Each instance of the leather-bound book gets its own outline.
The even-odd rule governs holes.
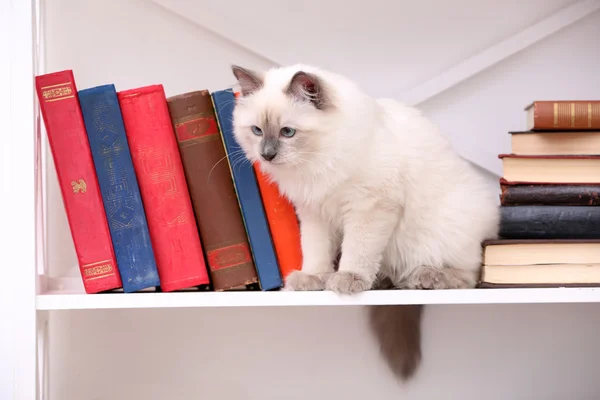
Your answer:
[[[501,190],[500,199],[501,205],[505,206],[526,205],[552,205],[575,206],[596,206],[600,205],[600,185],[579,185],[573,184],[569,185],[561,184],[514,184],[501,178],[500,183]]]
[[[231,175],[224,146],[220,134],[210,94],[206,89],[174,96],[167,99],[168,106],[194,210],[211,275],[211,280],[215,291],[223,291],[257,283],[258,280]]]
[[[576,206],[501,206],[500,230],[499,237],[506,239],[600,239],[600,207]]]
[[[573,101],[563,100],[561,101],[535,101],[526,107],[527,115],[527,128],[530,130],[589,130],[600,129],[600,100],[592,100],[588,101],[582,100]]]

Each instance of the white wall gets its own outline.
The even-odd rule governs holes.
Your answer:
[[[199,398],[238,399],[318,399],[341,398],[357,399],[373,394],[382,399],[419,399],[446,398],[531,399],[534,393],[545,399],[590,398],[600,390],[594,371],[600,368],[600,346],[596,346],[600,314],[596,305],[499,306],[428,307],[424,321],[424,364],[415,382],[404,389],[395,384],[380,361],[364,323],[362,308],[136,310],[51,312],[51,398],[63,400],[98,399],[115,400],[137,398],[168,400]],[[228,66],[236,62],[252,68],[267,68],[270,62],[143,1],[97,1],[55,0],[46,2],[47,71],[72,68],[79,88],[113,82],[118,90],[162,82],[168,95],[205,88],[216,90],[235,83]],[[598,52],[593,52],[591,37],[600,37],[600,14],[596,14],[423,105],[425,112],[448,132],[456,146],[469,152],[486,154],[484,167],[493,170],[496,154],[507,150],[507,130],[523,128],[522,106],[534,97],[591,97],[600,92],[599,75],[591,73],[598,64]],[[77,275],[76,261],[51,159],[48,170],[48,260],[53,276]],[[491,185],[497,186],[497,177],[487,172]],[[486,141],[472,139],[486,134]],[[394,78],[381,75],[382,82]]]

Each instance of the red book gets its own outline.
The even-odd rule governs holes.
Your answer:
[[[54,73],[36,76],[36,90],[56,170],[63,201],[86,293],[95,293],[120,288],[122,284],[117,265],[105,212],[77,94],[76,84],[71,69]]]
[[[299,224],[297,218],[293,205],[284,197],[280,193],[277,185],[269,180],[268,176],[263,173],[256,162],[254,168],[270,230],[281,274],[284,279],[293,271],[301,269],[302,261],[302,257]]]
[[[119,92],[118,96],[133,163],[146,213],[150,235],[163,291],[172,291],[196,286],[210,284],[202,247],[180,156],[171,121],[163,85],[153,85]]]

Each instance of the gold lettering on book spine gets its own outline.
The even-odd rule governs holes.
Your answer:
[[[553,104],[554,125],[556,127],[558,124],[558,104],[556,103]]]
[[[588,103],[588,127],[592,128],[592,104],[590,103]]]
[[[571,127],[574,127],[575,125],[575,104],[573,103],[571,103],[570,111],[571,113]]]

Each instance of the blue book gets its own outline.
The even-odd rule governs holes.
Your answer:
[[[280,288],[283,284],[262,201],[258,185],[252,164],[247,160],[241,163],[236,163],[235,168],[230,167],[243,218],[260,284],[262,290],[268,290]],[[212,96],[219,125],[227,154],[238,154],[241,149],[234,138],[232,120],[235,101],[233,91],[230,89],[213,92]]]
[[[147,288],[160,286],[160,282],[144,209],[131,157],[115,86],[111,84],[78,91],[78,95],[100,189],[119,270],[122,280],[124,292],[135,292]]]

